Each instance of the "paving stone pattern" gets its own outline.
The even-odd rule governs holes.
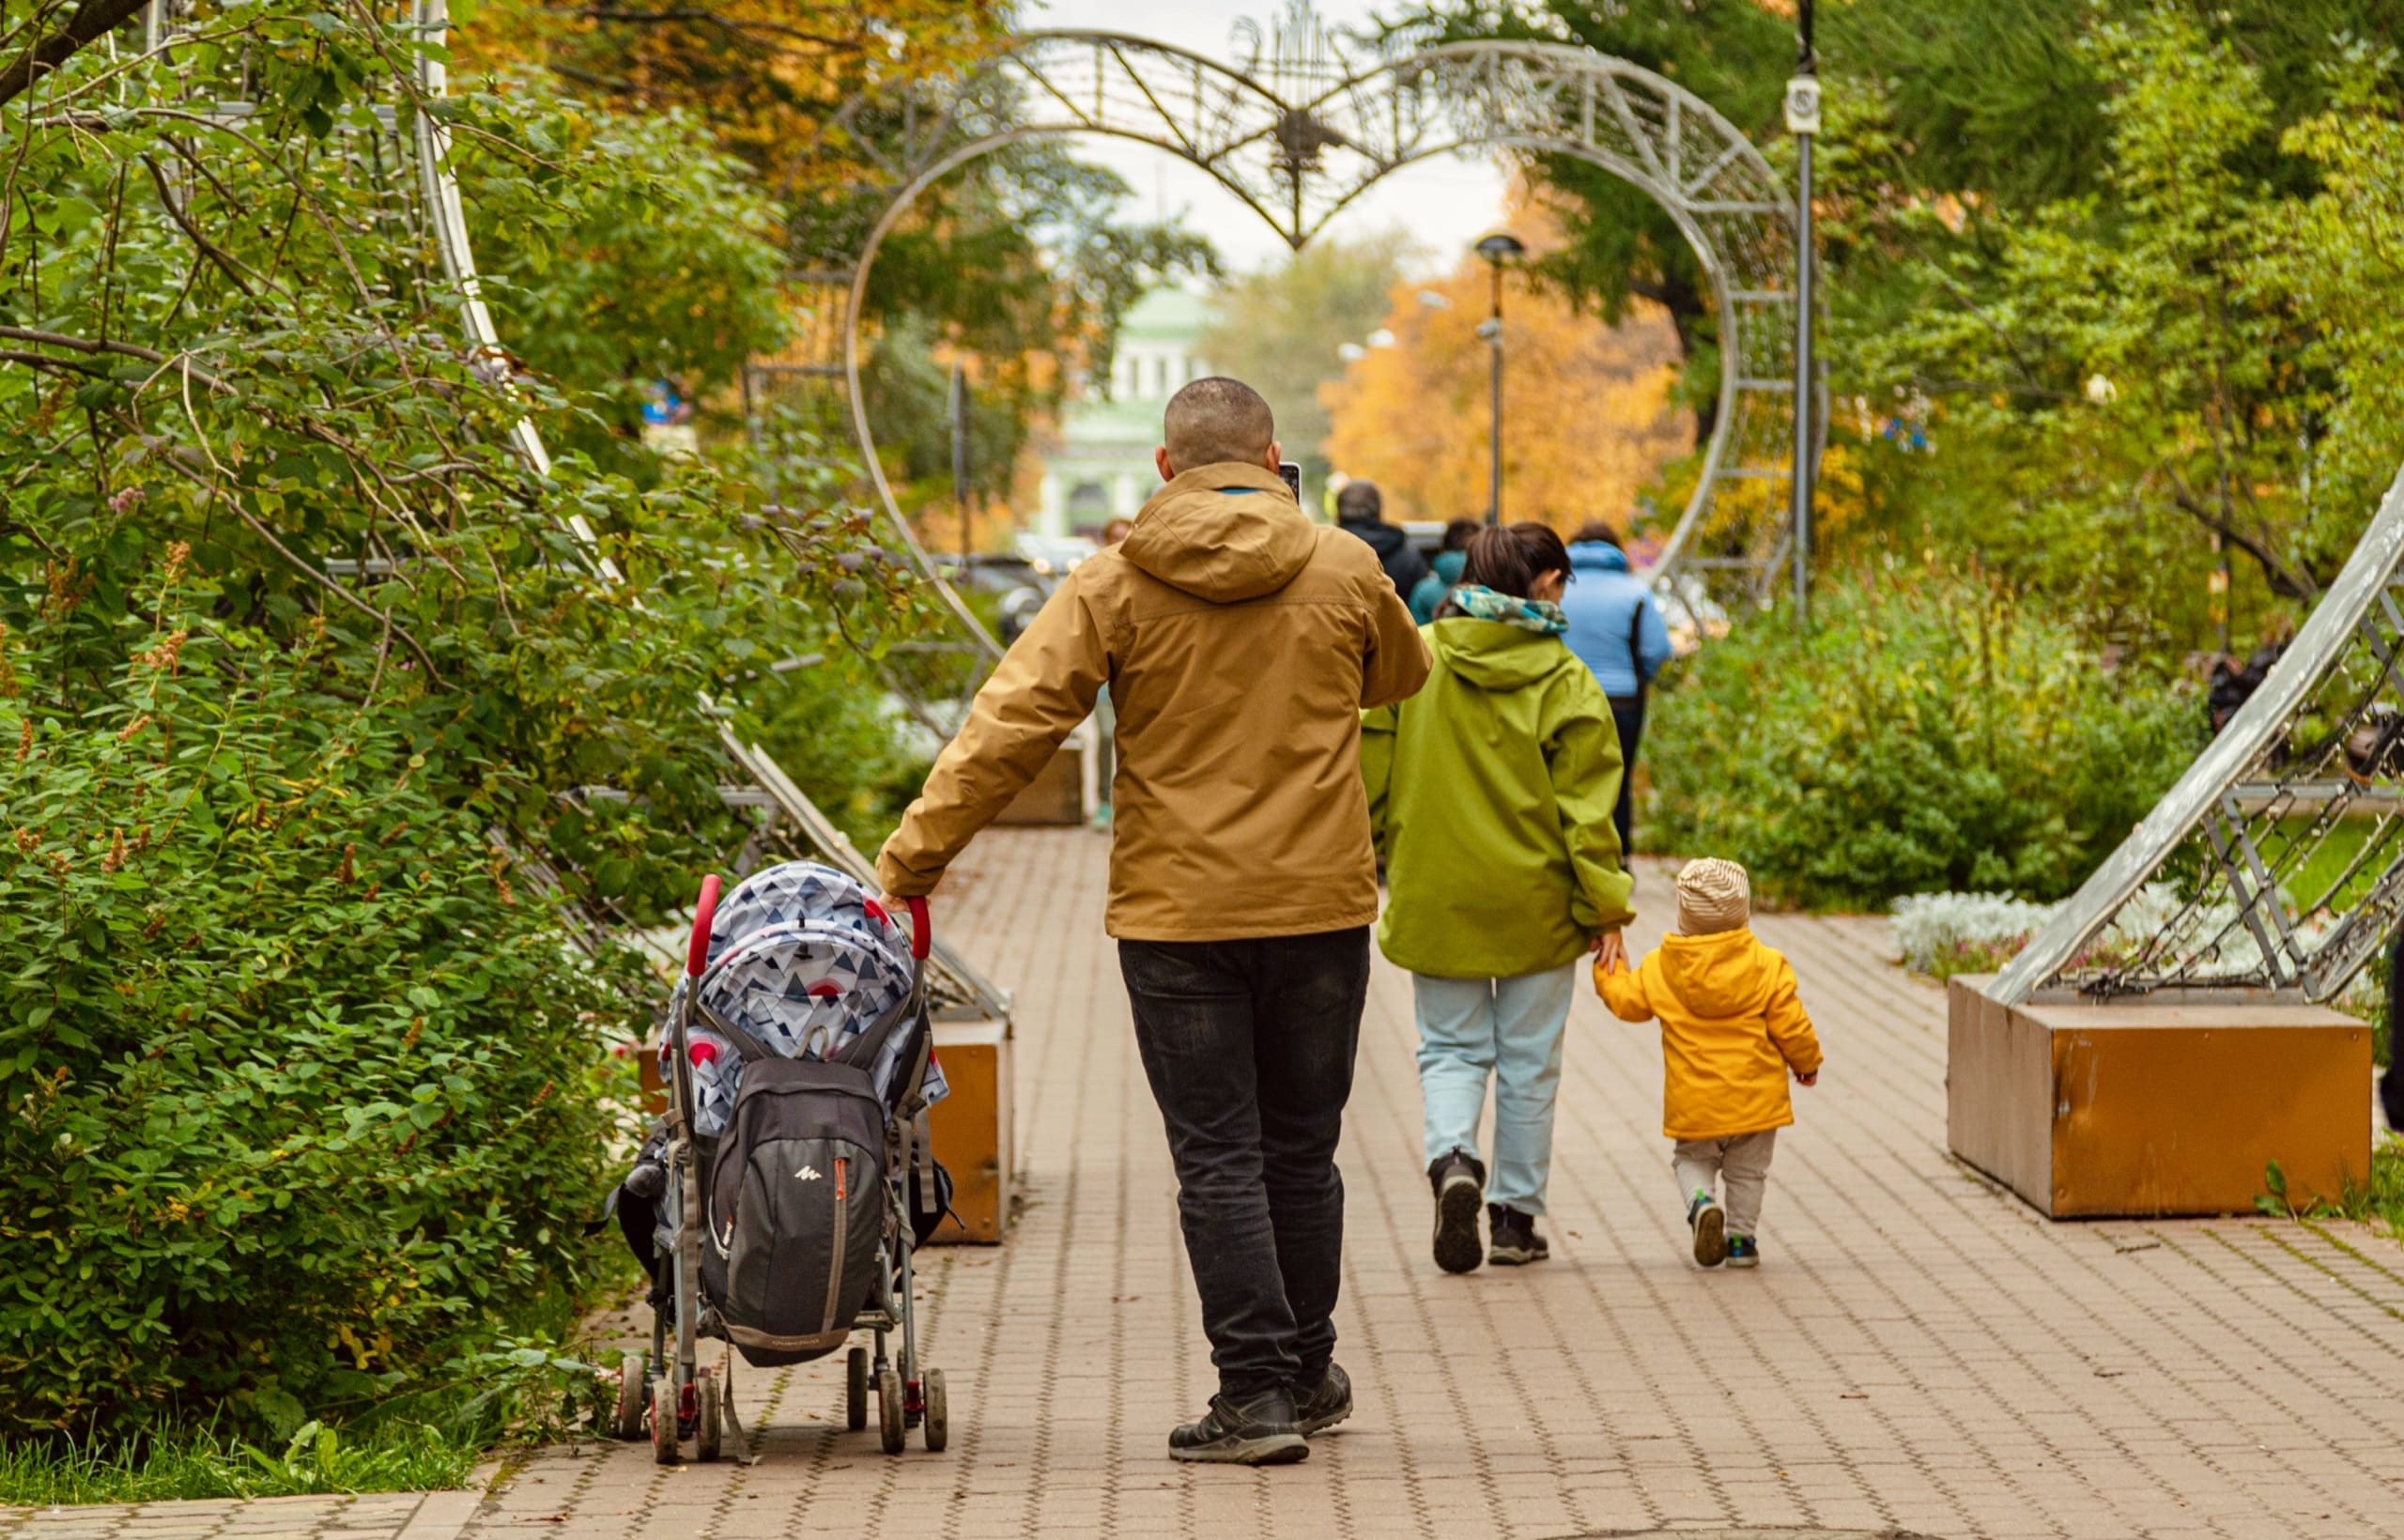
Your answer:
[[[2404,1250],[2355,1224],[2258,1221],[2053,1224],[1947,1158],[1943,1142],[1944,998],[1885,962],[1879,922],[1766,916],[1758,929],[1794,959],[1831,1060],[1780,1147],[1764,1223],[1764,1266],[1749,1274],[1694,1269],[1657,1120],[1660,1071],[1654,1030],[1618,1024],[1585,993],[1571,1018],[1544,1265],[1450,1278],[1429,1261],[1408,976],[1379,964],[1345,1146],[1349,1242],[1338,1354],[1356,1382],[1357,1415],[1300,1466],[1266,1471],[1179,1467],[1164,1458],[1167,1427],[1200,1409],[1213,1383],[1175,1219],[1174,1184],[1101,917],[1107,841],[1078,831],[1003,830],[984,836],[938,910],[939,922],[1019,998],[1018,1118],[1026,1204],[1008,1247],[932,1253],[921,1277],[930,1361],[947,1369],[954,1429],[947,1455],[881,1455],[873,1434],[840,1430],[840,1358],[781,1372],[735,1372],[757,1463],[656,1469],[645,1445],[547,1450],[517,1467],[464,1529],[469,1535],[717,1536],[1568,1536],[1610,1532],[2248,1537],[2404,1535]],[[366,1500],[280,1529],[236,1528],[0,1517],[0,1536],[393,1532]],[[1637,940],[1650,946],[1668,916],[1666,871],[1647,869]]]

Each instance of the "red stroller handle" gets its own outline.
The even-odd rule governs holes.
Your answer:
[[[929,903],[923,897],[913,897],[905,901],[911,919],[911,950],[914,960],[924,961],[930,956],[932,946],[932,932]]]
[[[720,879],[714,873],[705,876],[701,884],[695,922],[688,947],[686,973],[691,978],[700,977],[707,965],[709,938],[720,889]]]

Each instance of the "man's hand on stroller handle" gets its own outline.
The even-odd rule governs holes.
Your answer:
[[[906,914],[909,920],[908,929],[913,957],[923,960],[930,954],[932,944],[932,925],[928,901],[923,897],[902,898],[887,893],[879,895],[879,903],[888,916],[898,917]]]

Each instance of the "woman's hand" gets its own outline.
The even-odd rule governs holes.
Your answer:
[[[1606,971],[1623,970],[1626,964],[1626,951],[1622,932],[1611,930],[1595,937],[1590,947],[1596,966]]]
[[[1818,1079],[1818,1070],[1808,1073],[1797,1072],[1795,1077],[1797,1083],[1803,1086],[1810,1087],[1815,1086]]]

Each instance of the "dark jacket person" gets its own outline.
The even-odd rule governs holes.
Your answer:
[[[1337,527],[1369,544],[1400,598],[1409,599],[1419,583],[1431,573],[1427,562],[1410,544],[1405,530],[1381,520],[1382,495],[1372,482],[1352,480],[1336,494]]]
[[[996,670],[878,861],[886,892],[903,898],[931,893],[959,852],[1032,780],[1107,684],[1117,711],[1109,932],[1117,938],[1140,1055],[1164,1120],[1179,1180],[1180,1216],[1221,1387],[1206,1416],[1170,1435],[1172,1458],[1260,1464],[1304,1458],[1304,1438],[1349,1414],[1349,1382],[1332,1358],[1341,1260],[1343,1189],[1333,1159],[1353,1071],[1379,894],[1359,754],[1361,712],[1410,696],[1428,675],[1427,651],[1379,565],[1357,540],[1307,520],[1280,478],[1271,408],[1246,385],[1216,377],[1191,382],[1168,402],[1157,464],[1165,484],[1140,512],[1130,538],[1075,567]]]

